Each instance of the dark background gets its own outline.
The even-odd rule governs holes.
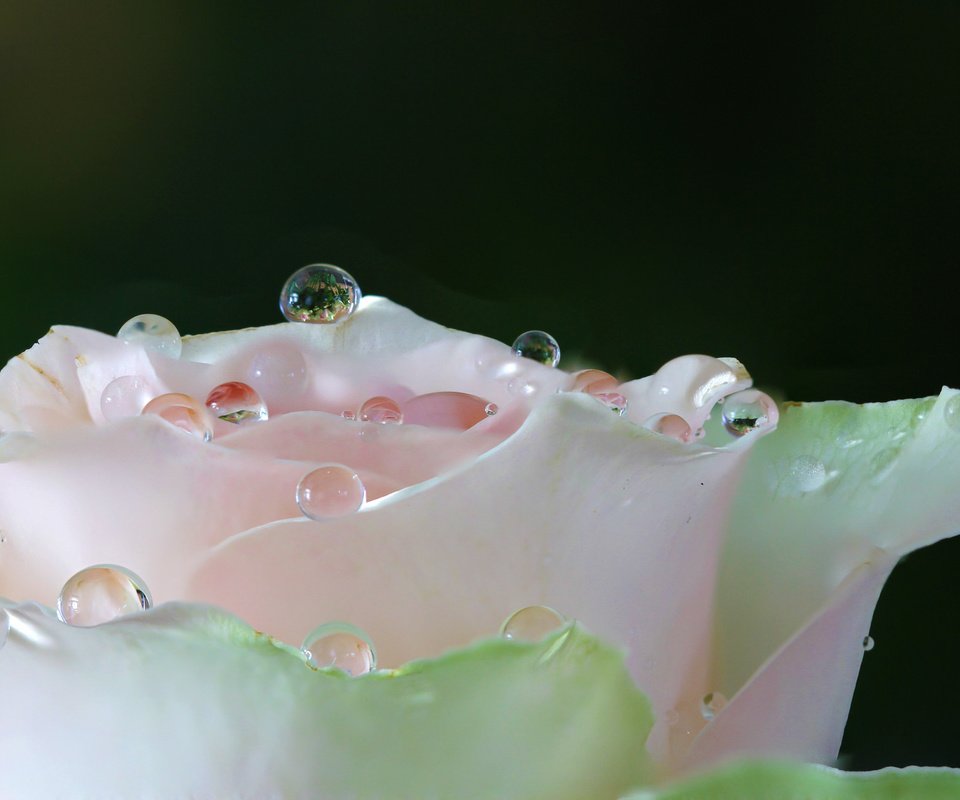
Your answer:
[[[834,3],[771,11],[760,4],[510,2],[253,4],[149,3],[2,3],[0,12],[0,356],[12,357],[58,321],[111,331],[144,310],[164,314],[187,333],[281,321],[275,299],[285,276],[306,262],[329,261],[351,270],[368,294],[384,294],[439,322],[511,341],[520,330],[544,327],[572,352],[630,376],[646,374],[674,355],[690,352],[739,355],[760,383],[794,399],[880,400],[936,394],[943,383],[960,387],[955,292],[944,283],[958,265],[960,190],[960,5],[956,2]],[[896,571],[880,602],[843,749],[850,769],[914,763],[960,766],[955,615],[960,605],[960,544],[947,542],[909,558]]]

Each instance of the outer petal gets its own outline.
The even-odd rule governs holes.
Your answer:
[[[732,516],[719,585],[713,687],[735,698],[703,732],[690,754],[692,765],[739,753],[770,753],[797,759],[831,761],[836,755],[861,659],[861,644],[883,582],[898,556],[960,530],[960,500],[954,482],[960,468],[960,435],[949,420],[958,392],[945,389],[937,399],[857,406],[840,402],[789,406],[776,434],[763,440],[753,449]],[[794,711],[776,720],[781,702],[789,698]]]
[[[769,762],[747,762],[732,765],[716,771],[657,789],[646,790],[630,795],[623,800],[770,800],[774,797],[778,800],[952,800],[960,795],[960,770],[941,768],[926,768],[910,767],[903,769],[888,768],[871,772],[849,773],[819,765]]]
[[[0,796],[12,800],[41,797],[212,798],[356,798],[615,798],[644,779],[647,764],[642,745],[652,719],[647,704],[624,670],[621,656],[576,628],[534,646],[495,639],[437,661],[411,664],[398,673],[377,673],[351,679],[335,671],[312,671],[298,654],[215,609],[174,604],[96,628],[84,629],[62,625],[34,604],[0,608],[0,631],[9,626],[0,654]]]

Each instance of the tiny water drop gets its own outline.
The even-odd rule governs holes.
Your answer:
[[[701,700],[700,707],[701,715],[703,719],[709,721],[715,718],[726,705],[727,701],[726,697],[717,691],[707,693]]]
[[[329,264],[313,264],[302,268],[291,275],[283,286],[280,297],[280,309],[288,321],[327,324],[336,323],[346,319],[354,312],[361,299],[361,291],[356,280],[343,269]]]
[[[155,398],[145,405],[141,412],[142,416],[155,415],[191,435],[206,442],[210,441],[214,433],[206,407],[201,404],[194,398],[188,395],[180,393],[166,393]]]
[[[744,436],[769,424],[775,405],[772,399],[764,393],[754,389],[747,389],[728,396],[723,406],[722,419],[725,428],[732,434],[736,436]]]
[[[516,355],[533,360],[550,367],[556,367],[560,360],[560,349],[556,339],[547,332],[536,330],[530,330],[517,337],[512,346]]]
[[[500,634],[503,638],[518,641],[539,641],[565,624],[566,620],[564,616],[550,607],[539,605],[535,605],[520,609],[508,617],[501,626]]]
[[[125,375],[116,378],[106,385],[101,395],[100,404],[102,414],[107,421],[111,422],[121,418],[139,415],[144,407],[153,397],[153,393],[147,382],[143,377],[135,375]]]
[[[960,432],[960,393],[952,397],[945,403],[943,412],[945,420],[949,427],[956,432]]]
[[[117,565],[103,564],[87,568],[73,575],[63,586],[57,600],[57,614],[61,621],[72,625],[84,627],[98,625],[124,615],[149,609],[152,605],[152,597],[143,580],[126,568]]]
[[[335,667],[352,676],[358,676],[375,670],[377,661],[376,650],[370,637],[358,627],[346,623],[332,622],[317,627],[305,637],[301,649],[311,665],[318,668]]]
[[[875,645],[875,641],[872,636],[868,635],[863,638],[862,643],[862,648],[864,652],[868,652],[874,649]]]
[[[365,401],[361,406],[357,416],[360,421],[384,424],[399,424],[403,422],[404,415],[398,403],[389,397],[381,396],[376,396]]]
[[[219,385],[212,390],[206,398],[205,405],[219,420],[239,425],[267,421],[269,417],[267,406],[257,391],[247,384],[239,381],[231,381]]]
[[[782,488],[786,494],[798,495],[815,491],[823,486],[827,479],[827,474],[824,464],[818,459],[810,455],[799,455],[788,462],[782,484]]]
[[[141,345],[147,350],[172,359],[178,359],[182,351],[182,340],[178,330],[169,320],[161,316],[153,314],[142,314],[129,319],[118,331],[117,338],[127,343]]]
[[[348,467],[340,464],[325,464],[309,472],[299,481],[296,491],[296,502],[302,513],[313,520],[322,520],[349,515],[359,510],[365,501],[366,497],[365,486],[355,471]]]

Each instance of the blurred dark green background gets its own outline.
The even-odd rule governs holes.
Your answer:
[[[951,2],[792,4],[773,12],[761,4],[512,2],[354,3],[3,3],[0,7],[0,342],[4,359],[24,349],[57,321],[115,331],[126,318],[146,310],[168,316],[186,333],[280,321],[275,295],[288,273],[307,262],[331,261],[354,273],[366,293],[383,294],[443,323],[509,340],[528,327],[546,328],[572,353],[636,377],[687,351],[738,355],[761,383],[795,399],[879,400],[933,394],[945,383],[960,386],[954,277],[960,244],[960,4]],[[960,605],[960,546],[949,542],[907,559],[884,592],[873,630],[878,646],[866,659],[844,748],[851,769],[908,763],[960,765],[953,614]]]

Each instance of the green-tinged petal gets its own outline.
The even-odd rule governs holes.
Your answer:
[[[821,765],[767,762],[747,763],[728,766],[719,770],[654,790],[647,790],[629,795],[623,800],[952,800],[960,796],[960,769],[911,767],[903,769],[888,768],[872,772],[859,773],[845,772]]]
[[[6,639],[0,650],[0,747],[6,767],[0,770],[0,797],[22,798],[81,796],[89,797],[410,798],[615,798],[649,777],[644,743],[653,720],[647,701],[630,680],[622,655],[573,626],[535,645],[492,639],[434,660],[414,662],[399,670],[349,678],[339,672],[310,669],[300,654],[213,607],[172,604],[91,629],[64,626],[37,604],[8,605],[0,610]]]
[[[955,486],[960,469],[960,433],[953,429],[947,408],[958,392],[946,388],[939,398],[859,406],[841,402],[788,405],[775,434],[760,441],[751,452],[734,507],[720,572],[715,647],[714,687],[733,699],[694,744],[687,765],[700,765],[737,753],[826,762],[836,757],[875,604],[887,574],[903,554],[960,530],[960,499]]]

